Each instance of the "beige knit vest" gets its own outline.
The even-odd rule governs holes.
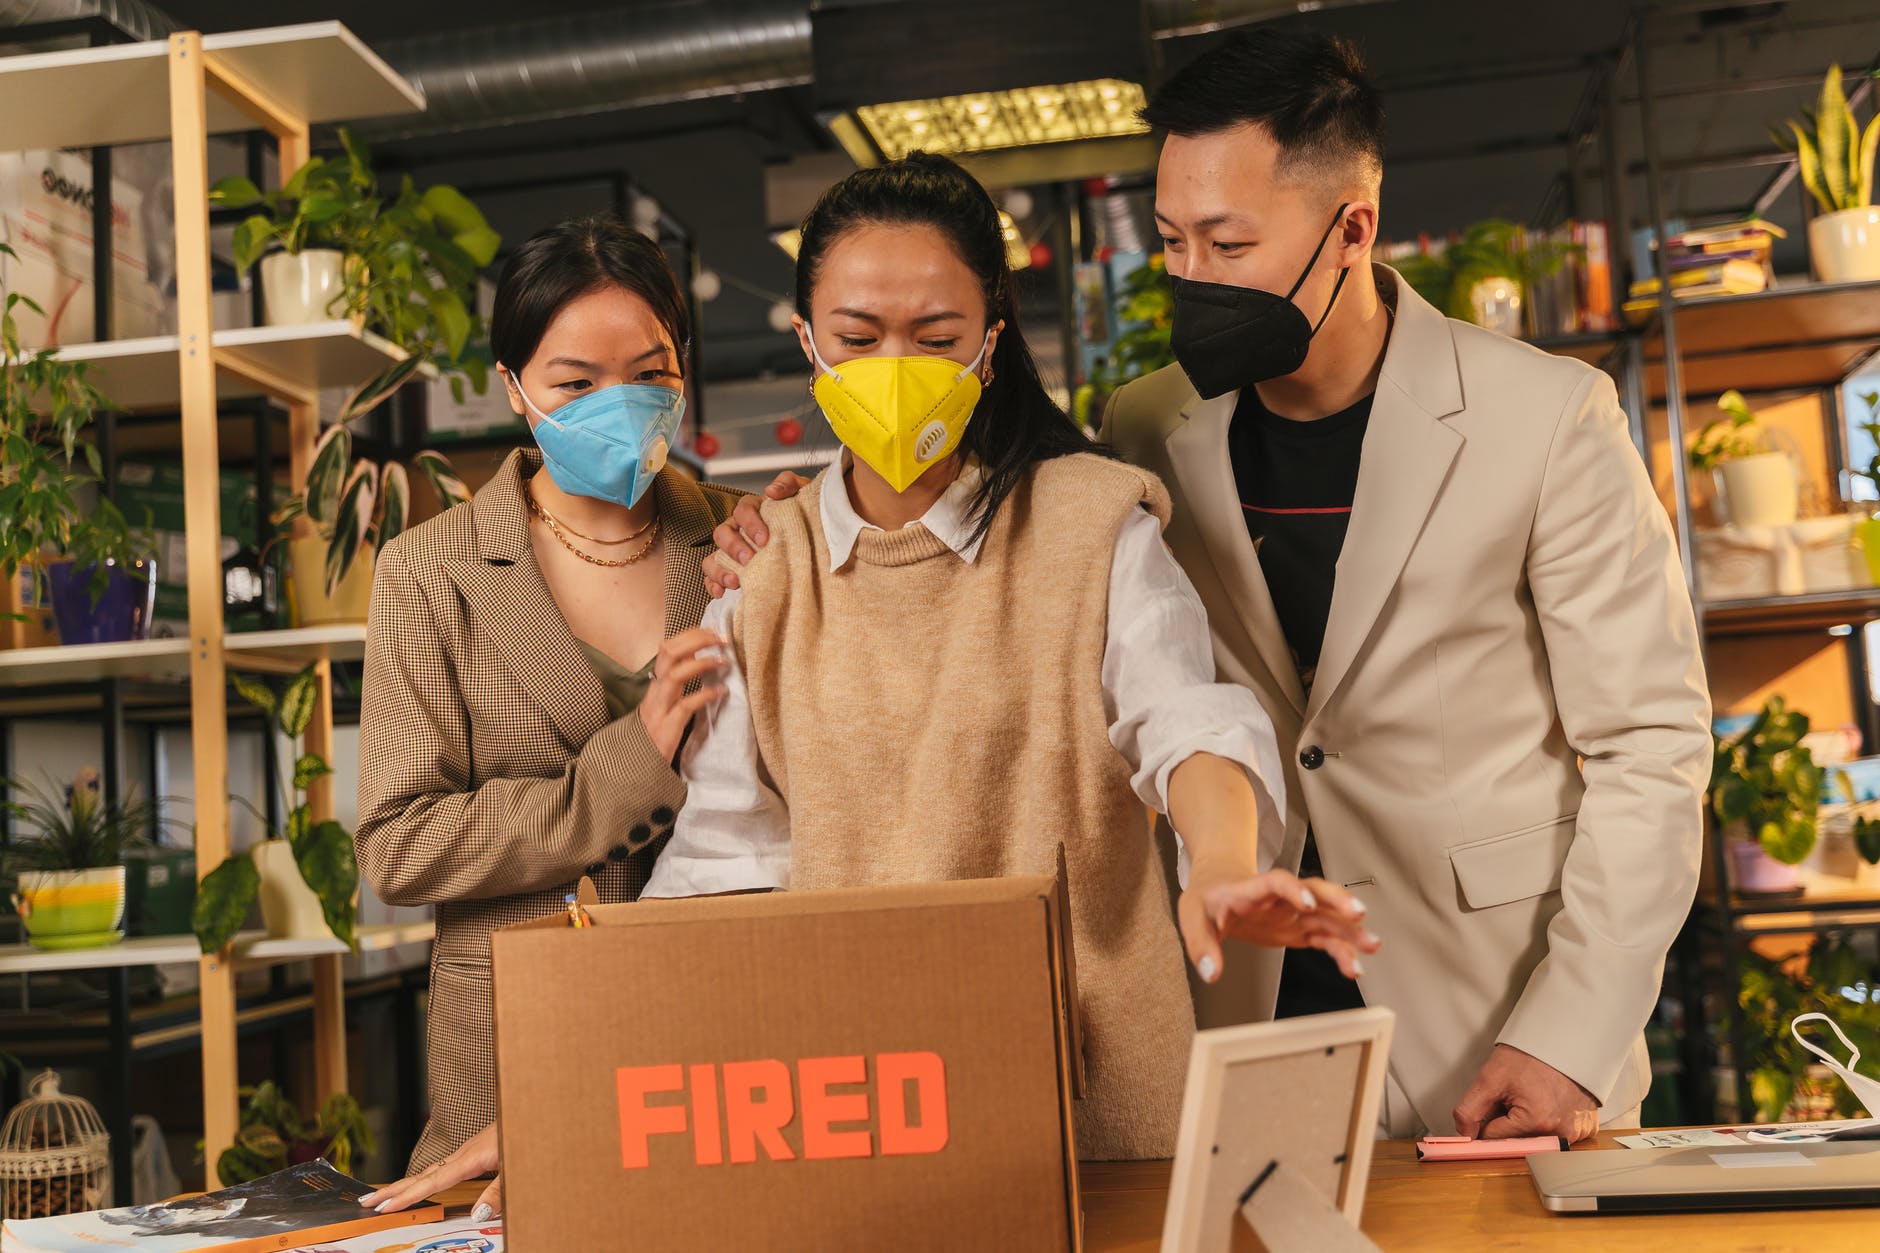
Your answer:
[[[792,845],[791,884],[795,889],[1052,873],[1058,844],[1066,848],[1088,1084],[1076,1118],[1080,1157],[1100,1160],[1172,1156],[1194,1020],[1182,955],[1145,809],[1130,787],[1130,767],[1110,743],[1101,682],[1112,555],[1120,526],[1130,511],[1146,505],[1166,522],[1169,498],[1154,476],[1092,454],[1054,459],[1033,469],[1003,504],[974,563],[967,564],[918,523],[895,532],[863,531],[848,565],[832,573],[820,513],[820,491],[847,489],[827,472],[792,500],[763,505],[772,538],[745,571],[732,637],[746,677],[762,768],[790,809]]]

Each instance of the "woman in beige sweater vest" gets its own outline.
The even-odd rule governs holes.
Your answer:
[[[1282,783],[1271,724],[1250,692],[1215,683],[1205,613],[1159,537],[1168,502],[1159,481],[1097,450],[1047,396],[1020,336],[997,211],[983,189],[950,160],[921,155],[849,176],[824,196],[802,226],[795,326],[815,370],[814,395],[846,449],[840,462],[794,498],[764,506],[770,540],[703,624],[726,631],[733,653],[723,701],[694,732],[683,763],[690,797],[645,894],[663,896],[1049,873],[1062,843],[1068,867],[1090,1093],[1078,1112],[1078,1151],[1088,1159],[1172,1155],[1193,1016],[1181,962],[1183,944],[1204,979],[1219,977],[1222,937],[1325,948],[1351,977],[1375,942],[1360,924],[1363,907],[1337,886],[1258,869],[1260,833],[1281,834]],[[1186,869],[1177,930],[1143,802],[1170,814]]]

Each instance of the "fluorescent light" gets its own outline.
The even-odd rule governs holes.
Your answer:
[[[1146,102],[1142,85],[1121,79],[1096,80],[860,106],[853,111],[877,148],[890,159],[897,159],[916,149],[955,155],[1070,141],[1145,134],[1150,130],[1136,115]],[[831,128],[853,156],[854,149],[832,122]]]

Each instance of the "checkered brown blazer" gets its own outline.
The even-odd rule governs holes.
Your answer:
[[[532,553],[522,492],[541,459],[531,450],[517,450],[473,500],[395,538],[379,555],[371,601],[361,709],[358,858],[362,872],[386,903],[436,906],[427,1038],[431,1115],[410,1166],[415,1172],[444,1156],[495,1119],[489,933],[557,911],[583,872],[593,877],[603,902],[635,899],[684,799],[684,786],[649,741],[637,714],[610,720],[601,684],[552,598]],[[739,494],[696,483],[668,467],[654,483],[664,541],[665,635],[698,625],[708,600],[698,563]]]

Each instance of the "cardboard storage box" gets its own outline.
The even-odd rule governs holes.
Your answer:
[[[1055,879],[1015,878],[882,888],[737,896],[592,907],[593,927],[573,928],[561,917],[505,929],[492,936],[497,1064],[507,1237],[517,1253],[628,1247],[643,1250],[1077,1250],[1081,1244],[1071,1107],[1077,1071],[1068,915]]]

